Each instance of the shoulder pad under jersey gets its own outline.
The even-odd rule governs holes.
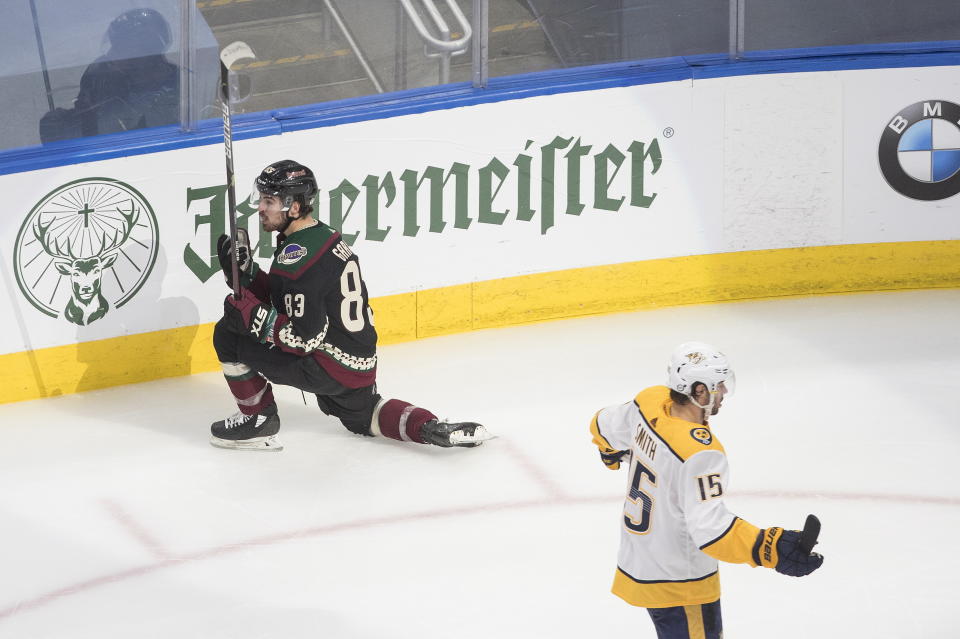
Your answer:
[[[706,450],[725,451],[709,427],[670,416],[667,412],[671,403],[668,387],[656,386],[643,391],[636,396],[635,401],[655,432],[680,459],[684,461],[696,453]]]
[[[315,226],[300,230],[289,236],[284,244],[276,252],[271,270],[272,274],[289,275],[298,274],[322,256],[340,237],[335,230],[321,223]]]

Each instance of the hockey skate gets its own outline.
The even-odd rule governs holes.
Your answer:
[[[247,415],[238,412],[224,420],[213,423],[211,427],[211,444],[218,447],[235,449],[280,451],[283,447],[277,435],[280,427],[280,419],[274,408],[273,414],[264,414]]]
[[[494,437],[482,425],[472,422],[450,422],[431,420],[422,425],[420,433],[422,439],[427,443],[442,447],[475,447]]]

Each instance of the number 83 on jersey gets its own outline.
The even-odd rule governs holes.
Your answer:
[[[372,327],[374,324],[372,311],[369,306],[365,306],[362,291],[362,281],[358,264],[354,261],[347,261],[340,278],[340,292],[342,300],[340,306],[341,322],[345,329],[352,332],[358,332],[364,330],[367,320]],[[306,310],[306,296],[301,293],[286,293],[283,298],[286,313],[288,317],[303,317]],[[364,308],[366,308],[366,317],[364,317]]]

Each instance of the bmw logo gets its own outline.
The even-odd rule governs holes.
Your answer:
[[[879,164],[884,177],[892,188],[903,195],[913,199],[930,201],[946,199],[960,193],[960,105],[942,100],[915,103],[903,109],[888,122],[881,137],[878,150]]]

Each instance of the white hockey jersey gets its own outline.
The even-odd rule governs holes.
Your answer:
[[[718,560],[755,566],[754,551],[759,529],[731,513],[724,504],[723,496],[728,486],[728,466],[724,449],[707,426],[671,417],[670,410],[673,404],[666,386],[655,386],[642,391],[633,401],[603,409],[596,414],[591,425],[593,440],[600,450],[603,461],[610,468],[619,469],[620,459],[629,464],[628,486],[621,522],[621,542],[612,592],[633,605],[654,608],[710,603],[720,598]]]

